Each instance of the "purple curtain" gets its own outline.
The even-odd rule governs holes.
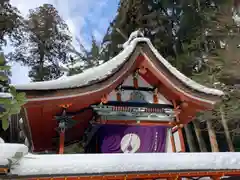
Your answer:
[[[167,131],[167,127],[159,126],[139,126],[117,125],[102,125],[98,132],[99,147],[100,147],[102,153],[126,153],[149,152],[165,152],[165,148]]]

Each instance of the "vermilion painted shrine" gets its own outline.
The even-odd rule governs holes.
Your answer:
[[[66,146],[80,141],[84,144],[85,154],[65,155],[38,155],[28,153],[28,148],[23,145],[0,144],[7,153],[7,146],[12,147],[13,151],[3,158],[3,163],[0,159],[0,167],[7,177],[34,179],[52,178],[57,179],[154,179],[162,178],[174,179],[180,179],[184,177],[199,177],[208,176],[218,180],[223,176],[229,176],[240,175],[240,165],[234,162],[240,160],[240,155],[236,153],[225,153],[217,154],[213,153],[197,154],[185,153],[185,148],[182,130],[183,126],[194,119],[197,112],[211,110],[224,94],[222,91],[205,87],[186,77],[164,59],[153,46],[148,38],[134,36],[138,33],[134,32],[124,45],[124,49],[118,55],[102,65],[87,70],[80,74],[51,81],[37,82],[15,86],[19,92],[27,92],[27,102],[21,113],[23,127],[27,143],[31,153],[38,153],[49,152],[53,154],[63,154]],[[17,165],[10,166],[7,160],[19,151],[23,152]],[[233,162],[228,160],[234,158]]]

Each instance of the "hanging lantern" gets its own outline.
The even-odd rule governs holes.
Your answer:
[[[122,101],[121,92],[121,90],[119,89],[116,90],[117,101]]]
[[[70,129],[71,128],[77,124],[77,121],[75,121],[71,118],[73,117],[68,115],[67,116],[66,107],[65,105],[63,108],[62,114],[57,116],[55,116],[55,119],[58,123],[58,127],[55,129],[58,131],[59,135],[59,154],[63,154],[64,152],[65,133],[66,129]]]
[[[103,95],[101,99],[101,103],[106,104],[108,102],[107,95]]]
[[[155,88],[153,94],[153,100],[154,104],[157,104],[158,102],[158,88]]]
[[[133,74],[133,83],[135,88],[137,89],[139,87],[138,84],[138,70],[134,72],[136,73]]]

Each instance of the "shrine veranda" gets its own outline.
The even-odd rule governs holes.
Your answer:
[[[157,179],[178,179],[190,177],[210,177],[214,179],[219,179],[224,176],[233,176],[240,175],[240,153],[185,153],[185,146],[182,129],[184,125],[193,120],[198,112],[210,110],[221,100],[224,93],[219,90],[206,87],[195,82],[184,75],[165,60],[154,47],[148,38],[139,37],[140,33],[137,31],[132,33],[129,39],[123,46],[123,50],[115,57],[97,67],[89,69],[80,74],[48,81],[14,85],[18,92],[26,92],[27,102],[23,107],[20,114],[21,118],[19,122],[26,144],[16,144],[0,143],[0,178],[29,179]],[[65,148],[74,143],[79,143],[83,146],[85,153],[81,154],[64,154]],[[48,151],[50,154],[41,154]]]

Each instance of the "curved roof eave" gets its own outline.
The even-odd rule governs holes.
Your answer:
[[[79,88],[87,85],[95,81],[100,81],[112,75],[113,72],[120,66],[125,63],[134,51],[138,43],[143,40],[137,39],[135,39],[122,51],[119,54],[108,61],[96,67],[95,67],[88,69],[82,73],[75,75],[63,78],[61,78],[54,80],[39,82],[33,82],[25,84],[11,84],[18,90],[55,90],[64,89]]]
[[[80,88],[88,85],[93,82],[97,82],[102,80],[112,75],[116,69],[117,69],[123,64],[127,61],[136,48],[137,44],[142,43],[146,43],[162,65],[166,67],[170,73],[174,75],[178,80],[186,86],[196,91],[210,95],[219,96],[223,96],[224,92],[220,90],[209,88],[198,83],[187,77],[170,64],[167,60],[163,58],[159,52],[156,49],[148,38],[140,37],[142,38],[136,38],[129,42],[129,44],[125,47],[123,51],[113,58],[99,66],[91,68],[80,74],[54,80],[47,81],[41,82],[34,82],[26,84],[13,85],[18,90],[24,91],[37,90],[59,90],[75,88]]]

